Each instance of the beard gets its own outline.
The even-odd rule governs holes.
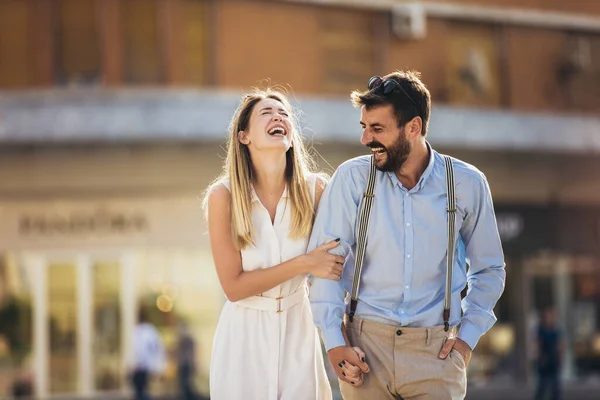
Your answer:
[[[366,145],[371,148],[383,148],[385,156],[385,160],[376,160],[376,166],[377,170],[385,172],[395,172],[399,170],[407,160],[411,150],[411,145],[406,138],[404,130],[401,130],[399,137],[393,144],[387,147],[377,141],[373,141]]]

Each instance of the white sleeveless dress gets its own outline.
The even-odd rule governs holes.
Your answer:
[[[212,353],[210,373],[210,395],[212,400],[332,400],[331,388],[325,371],[319,338],[313,322],[307,291],[307,276],[297,276],[259,295],[233,303],[228,301],[224,305],[215,334]],[[252,200],[252,221],[255,234],[255,246],[241,251],[243,271],[249,271],[271,267],[305,253],[309,238],[295,239],[289,238],[290,212],[286,187],[277,207],[273,225],[269,214],[254,192]],[[308,177],[314,204],[316,175]],[[229,189],[229,182],[224,182],[225,186]]]

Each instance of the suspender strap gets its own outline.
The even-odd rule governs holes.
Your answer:
[[[374,193],[376,177],[376,163],[373,155],[370,161],[370,170],[366,190],[363,196],[363,201],[360,208],[355,259],[355,265],[352,289],[351,294],[349,320],[352,321],[357,306],[359,285],[365,252],[370,213],[374,197]]]
[[[452,279],[456,232],[455,225],[456,215],[456,203],[455,190],[454,173],[452,161],[449,156],[444,155],[446,178],[448,225],[447,263],[445,289],[443,317],[444,323],[444,329],[447,333],[449,329],[449,324],[451,303],[452,287]]]

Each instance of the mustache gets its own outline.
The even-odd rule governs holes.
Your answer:
[[[375,141],[373,141],[365,145],[370,148],[382,148],[387,151],[387,149],[384,145],[379,142]]]

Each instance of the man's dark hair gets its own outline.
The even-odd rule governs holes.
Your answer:
[[[369,109],[390,104],[394,107],[394,112],[398,121],[398,126],[402,127],[409,121],[418,116],[422,119],[422,131],[421,133],[424,137],[427,133],[431,104],[431,100],[429,91],[420,79],[420,73],[416,71],[397,71],[382,77],[383,82],[390,80],[395,81],[401,88],[395,88],[390,94],[384,94],[383,88],[384,84],[377,86],[370,90],[362,91],[355,90],[351,94],[351,100],[353,105],[358,108],[364,106]]]

